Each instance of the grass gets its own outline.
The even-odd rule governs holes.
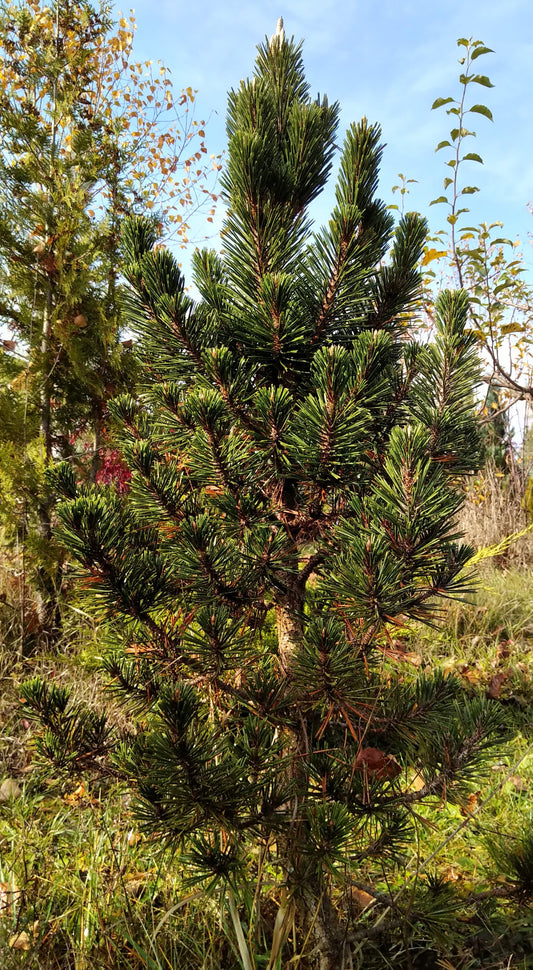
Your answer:
[[[137,829],[128,792],[114,781],[97,783],[81,777],[63,781],[36,761],[31,744],[32,729],[19,713],[18,685],[35,673],[72,688],[76,698],[98,708],[102,703],[102,682],[96,661],[101,647],[99,630],[74,611],[66,631],[64,654],[23,656],[6,644],[0,652],[0,779],[15,779],[22,794],[0,802],[0,965],[7,970],[190,970],[237,970],[242,966],[230,912],[219,897],[206,898],[185,884],[178,860],[167,850],[143,837]],[[508,883],[512,850],[533,824],[533,735],[530,711],[533,703],[533,607],[529,573],[514,566],[503,570],[488,562],[480,570],[478,587],[470,603],[450,603],[440,628],[417,627],[397,637],[394,662],[409,672],[438,667],[461,678],[467,691],[486,694],[503,706],[514,737],[492,768],[488,790],[473,797],[468,814],[445,800],[438,806],[439,828],[437,833],[428,812],[421,808],[418,840],[395,877],[393,891],[420,901],[424,894],[442,893],[441,925],[434,925],[431,944],[423,927],[411,926],[408,940],[391,948],[379,935],[379,919],[371,909],[356,916],[371,931],[359,965],[367,970],[402,966],[414,970],[513,970],[533,966],[533,911],[528,903],[518,907],[492,897],[481,904],[477,898],[489,885],[489,876],[498,873],[503,888]],[[459,914],[451,891],[458,888],[467,903]],[[507,839],[507,858],[494,848],[504,833]],[[257,970],[267,966],[258,946],[254,956]],[[240,911],[244,935],[250,931],[246,912]],[[118,726],[125,726],[119,707],[113,713]],[[289,960],[282,970],[294,968]]]
[[[406,634],[406,644],[420,656],[421,666],[429,669],[438,666],[460,677],[467,688],[483,692],[507,706],[515,729],[522,729],[528,737],[532,728],[530,711],[533,700],[533,602],[529,573],[517,568],[502,570],[486,564],[478,572],[477,588],[468,602],[454,602],[447,606],[444,624],[436,629],[418,627]]]
[[[459,520],[459,526],[471,544],[477,549],[498,544],[505,537],[521,533],[531,524],[531,509],[527,508],[525,484],[521,468],[514,469],[508,476],[504,476],[494,465],[489,464],[474,478],[469,480],[465,487],[465,504]],[[529,531],[519,540],[512,543],[496,561],[499,568],[511,568],[528,569],[533,561],[533,531]]]
[[[183,895],[179,875],[168,854],[141,838],[132,821],[128,795],[117,785],[97,793],[81,784],[69,791],[43,793],[43,785],[27,782],[23,796],[3,805],[1,821],[3,909],[0,914],[0,951],[2,968],[29,967],[39,970],[72,970],[160,968],[187,966],[215,968],[214,957],[220,955],[220,944],[211,938],[210,922],[193,894]]]
[[[61,652],[20,655],[10,609],[0,652],[0,963],[2,970],[157,970],[194,967],[210,970],[236,966],[230,943],[221,931],[217,905],[184,887],[180,871],[170,852],[140,835],[134,819],[129,791],[114,781],[96,782],[82,776],[65,780],[36,758],[32,744],[33,728],[20,714],[19,684],[36,675],[70,689],[72,699],[102,711],[104,682],[99,671],[98,656],[102,646],[98,627],[76,609],[67,616]],[[132,726],[108,696],[104,704],[118,730]],[[2,781],[16,781],[16,796],[2,800]]]

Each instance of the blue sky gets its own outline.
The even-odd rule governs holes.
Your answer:
[[[406,207],[424,212],[435,229],[444,224],[444,206],[428,207],[429,201],[442,193],[445,153],[434,154],[436,144],[448,136],[451,121],[443,110],[431,112],[431,104],[438,96],[459,95],[458,37],[473,37],[482,41],[495,52],[476,61],[476,70],[491,77],[494,89],[471,85],[473,99],[492,108],[494,124],[478,114],[469,116],[478,135],[466,148],[483,156],[484,166],[473,163],[464,167],[464,182],[480,186],[479,195],[467,197],[473,223],[502,220],[507,237],[521,237],[527,266],[533,270],[533,251],[527,235],[533,228],[533,218],[526,206],[533,198],[533,11],[530,0],[465,0],[461,3],[433,4],[417,0],[384,0],[380,5],[367,0],[239,0],[205,0],[197,6],[177,0],[138,0],[135,11],[138,27],[134,44],[136,59],[161,59],[171,71],[176,88],[190,85],[197,90],[197,118],[209,119],[206,132],[208,152],[219,153],[225,144],[226,91],[252,72],[256,45],[274,30],[278,16],[283,15],[286,33],[304,41],[304,62],[313,95],[319,92],[342,104],[341,129],[364,114],[382,125],[386,147],[379,192],[387,202],[399,201],[390,192],[400,173],[419,182],[413,186]],[[316,215],[319,222],[327,217],[329,201],[327,194]]]

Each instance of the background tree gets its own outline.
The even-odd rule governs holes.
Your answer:
[[[363,888],[379,919],[380,940],[430,939],[442,916],[458,908],[458,900],[435,885],[400,877],[423,810],[434,826],[443,798],[466,807],[501,740],[499,711],[483,699],[466,697],[453,677],[408,677],[391,648],[392,631],[412,617],[433,622],[441,599],[463,592],[470,549],[460,544],[453,522],[462,502],[456,480],[476,468],[479,458],[471,392],[479,375],[465,294],[446,292],[437,300],[435,343],[422,347],[409,329],[409,311],[420,295],[419,262],[427,233],[424,221],[409,213],[397,224],[376,194],[381,149],[379,127],[364,121],[349,128],[342,151],[334,211],[327,227],[313,234],[307,211],[329,175],[335,149],[338,106],[310,98],[299,46],[286,39],[280,22],[274,37],[260,47],[254,75],[228,96],[229,155],[222,186],[228,207],[221,258],[208,251],[195,256],[194,278],[202,299],[193,303],[173,255],[159,246],[152,222],[138,217],[127,222],[124,240],[130,321],[139,334],[144,362],[142,399],[124,396],[113,403],[132,477],[129,495],[76,483],[71,464],[58,466],[54,479],[70,499],[60,507],[61,539],[76,560],[116,649],[108,664],[117,693],[142,717],[139,734],[122,748],[121,767],[139,792],[139,815],[148,833],[181,847],[191,882],[222,893],[243,967],[279,965],[290,931],[300,966],[331,970],[351,966],[372,936],[350,902]],[[56,728],[65,723],[66,695],[35,681],[24,689],[28,704]],[[68,730],[50,751],[84,740],[70,719]],[[99,752],[106,726],[86,735]],[[276,913],[273,923],[264,917],[266,900]],[[391,890],[398,877],[410,891]]]
[[[485,118],[493,122],[492,112],[486,104],[477,102],[480,87],[489,89],[494,86],[488,76],[477,72],[478,59],[493,52],[479,40],[460,38],[457,43],[461,51],[458,96],[438,97],[432,105],[432,109],[444,109],[453,122],[449,135],[437,145],[436,151],[449,154],[445,162],[447,173],[443,183],[444,194],[433,200],[431,205],[443,205],[448,211],[446,217],[448,228],[437,233],[426,249],[424,264],[433,267],[426,272],[431,282],[450,274],[441,268],[444,261],[451,270],[453,283],[468,290],[470,301],[470,312],[487,366],[485,380],[492,393],[499,395],[501,405],[511,407],[518,401],[525,401],[530,405],[533,398],[531,359],[533,296],[531,285],[523,278],[526,268],[518,248],[519,241],[513,242],[502,235],[502,223],[482,223],[478,226],[467,225],[469,218],[468,197],[480,191],[476,185],[463,184],[464,168],[484,163],[481,155],[469,149],[477,133],[469,127],[475,119]],[[485,413],[488,420],[495,411],[489,405]]]
[[[3,412],[13,412],[2,432],[2,472],[6,498],[2,518],[8,537],[18,537],[35,569],[45,614],[47,601],[55,611],[61,578],[60,555],[51,542],[51,497],[44,486],[43,473],[53,458],[84,459],[93,481],[98,473],[104,442],[106,403],[111,394],[132,385],[132,355],[127,352],[118,297],[119,232],[124,213],[145,205],[158,206],[158,219],[173,225],[179,238],[186,239],[187,214],[207,192],[202,124],[188,116],[195,95],[189,88],[176,102],[164,67],[155,79],[149,62],[141,66],[131,61],[134,20],[112,23],[108,6],[58,0],[51,6],[32,0],[17,4],[7,0],[2,6],[0,24],[0,135],[0,259],[3,269],[0,314],[14,337],[3,341],[4,354],[22,356],[24,365],[14,379],[9,362],[2,383]]]
[[[438,143],[436,151],[444,155],[446,172],[443,184],[444,193],[430,203],[446,210],[447,228],[439,231],[428,242],[423,261],[428,289],[426,307],[430,320],[437,287],[444,284],[464,287],[469,296],[471,324],[477,338],[483,363],[483,385],[479,403],[481,421],[485,428],[485,460],[483,470],[469,493],[473,502],[471,536],[473,541],[496,546],[506,536],[521,536],[528,523],[530,509],[528,480],[531,470],[524,446],[530,419],[533,388],[531,366],[533,292],[527,277],[519,240],[512,241],[504,236],[501,222],[472,225],[468,199],[480,190],[470,182],[472,168],[484,164],[481,155],[471,149],[477,136],[471,124],[493,120],[491,109],[479,100],[481,90],[491,89],[494,85],[487,75],[478,72],[479,66],[493,52],[479,40],[460,38],[457,43],[461,52],[459,86],[457,95],[437,98],[432,107],[447,114],[452,124],[448,137]],[[521,557],[518,547],[513,553]]]

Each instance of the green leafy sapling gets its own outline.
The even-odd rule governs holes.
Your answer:
[[[480,87],[492,89],[493,83],[487,75],[477,73],[477,59],[493,52],[479,40],[460,38],[457,43],[464,53],[460,59],[459,92],[457,97],[439,97],[433,102],[432,109],[445,108],[453,123],[449,136],[437,145],[436,152],[445,151],[447,172],[443,182],[444,194],[433,200],[431,205],[442,204],[448,208],[449,250],[443,249],[445,230],[438,232],[431,247],[427,247],[423,265],[427,267],[436,261],[449,258],[456,285],[464,288],[469,294],[471,320],[481,348],[489,366],[484,379],[490,391],[499,395],[509,408],[518,400],[530,400],[532,386],[530,356],[532,336],[531,331],[533,301],[531,287],[524,277],[525,265],[515,243],[502,234],[502,222],[482,223],[478,226],[464,225],[464,217],[470,213],[465,198],[480,191],[477,185],[462,184],[466,163],[483,164],[483,158],[477,152],[465,150],[477,133],[468,128],[472,115],[494,120],[491,109],[484,103],[471,103],[470,95]],[[435,282],[436,274],[434,267],[425,270],[428,281]],[[490,420],[491,413],[485,400],[484,418]]]
[[[445,162],[450,171],[443,183],[445,193],[432,201],[430,205],[445,204],[449,210],[447,221],[451,228],[451,245],[459,286],[463,286],[461,255],[457,247],[456,226],[461,216],[470,210],[463,203],[463,197],[477,193],[480,188],[472,185],[460,185],[460,174],[464,161],[470,161],[483,165],[483,158],[476,152],[468,151],[463,154],[464,141],[476,137],[476,132],[467,128],[468,114],[481,115],[492,121],[492,111],[483,103],[467,104],[472,84],[492,89],[493,85],[488,76],[476,73],[476,69],[473,64],[479,57],[493,52],[479,40],[460,38],[457,42],[458,46],[464,49],[464,56],[460,58],[459,63],[463,69],[459,77],[460,93],[458,98],[449,97],[439,97],[432,103],[432,109],[446,108],[446,113],[452,117],[453,125],[448,138],[439,142],[435,151],[451,148],[451,155]]]

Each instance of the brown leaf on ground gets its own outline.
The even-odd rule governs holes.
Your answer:
[[[460,811],[463,816],[467,817],[473,813],[476,809],[478,805],[479,798],[481,794],[481,791],[478,791],[468,796],[466,805],[460,807]]]
[[[9,948],[14,949],[26,951],[30,950],[31,946],[30,937],[26,931],[22,931],[17,934],[10,937],[9,942]]]
[[[32,943],[32,937],[34,941],[38,935],[39,921],[34,921],[32,928],[32,935],[31,935],[25,930],[13,935],[9,939],[9,947],[12,949],[26,951],[30,950]]]
[[[355,908],[358,912],[362,912],[365,908],[375,901],[373,896],[365,891],[356,887],[350,887],[350,898]]]
[[[454,882],[458,881],[461,877],[457,871],[453,866],[448,866],[442,873],[443,879],[447,882]]]
[[[529,786],[523,778],[518,775],[511,775],[506,781],[513,786],[516,791],[520,792],[529,790]]]
[[[496,650],[496,654],[499,659],[508,659],[511,653],[511,650],[514,645],[514,640],[506,640],[500,642],[497,646]]]
[[[481,675],[480,671],[474,667],[470,667],[468,664],[464,664],[460,669],[460,673],[462,677],[468,681],[468,683],[475,685],[479,682]]]
[[[500,697],[502,686],[508,676],[508,672],[500,672],[500,673],[493,675],[489,682],[487,692],[487,696],[490,698],[496,699]]]

